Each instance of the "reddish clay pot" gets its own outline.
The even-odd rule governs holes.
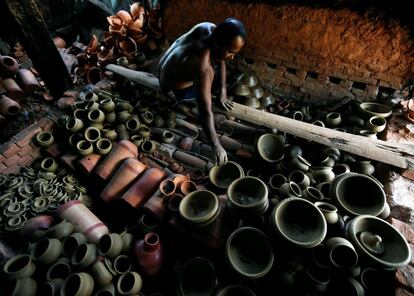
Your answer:
[[[7,79],[3,79],[1,82],[3,86],[7,91],[8,96],[13,99],[20,99],[25,97],[25,93],[24,92],[16,82],[13,78],[5,78]]]
[[[1,76],[5,77],[9,77],[14,75],[19,69],[19,66],[17,60],[12,57],[8,56],[0,56],[0,70]]]
[[[111,175],[119,163],[123,160],[130,157],[138,157],[138,151],[136,145],[131,142],[127,140],[123,140],[113,145],[111,152],[110,152],[103,160],[97,167],[95,170],[96,175],[100,177],[100,178],[104,180],[108,180],[110,175]]]
[[[84,176],[89,178],[92,172],[100,160],[102,156],[102,155],[94,153],[83,157],[79,159],[75,162],[76,167],[79,169]]]
[[[166,176],[165,172],[163,170],[156,168],[149,168],[144,172],[126,193],[121,197],[124,201],[128,203],[133,207],[138,209],[145,203],[156,190],[161,182]]]
[[[3,87],[2,82],[1,84],[2,79],[0,79],[0,95],[3,95],[7,93],[7,90]]]
[[[38,81],[34,75],[30,70],[26,69],[19,69],[16,74],[17,80],[22,88],[27,94],[31,94],[32,93],[36,90],[40,88]]]
[[[142,174],[147,166],[135,158],[127,158],[122,164],[111,179],[100,195],[103,200],[108,203],[111,203],[119,199],[121,195],[138,176]]]
[[[145,235],[144,239],[138,240],[135,245],[134,252],[137,264],[142,274],[150,276],[157,274],[162,267],[163,257],[162,245],[161,245],[159,237],[156,233],[152,232]]]
[[[20,106],[17,102],[4,95],[3,94],[0,98],[0,113],[5,116],[7,117],[11,117],[17,115],[19,112],[21,107]]]
[[[87,79],[88,83],[93,84],[95,84],[102,80],[104,78],[104,74],[102,70],[98,67],[93,67],[89,69],[87,73]]]
[[[58,212],[59,216],[63,219],[67,220],[73,224],[76,232],[83,233],[87,238],[88,242],[92,243],[97,244],[102,236],[109,233],[107,226],[94,214],[82,203],[78,200],[74,200],[66,203],[59,207]]]

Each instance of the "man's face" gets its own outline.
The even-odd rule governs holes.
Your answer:
[[[229,45],[222,47],[218,47],[217,49],[217,53],[216,58],[219,60],[233,60],[235,54],[239,52],[244,45],[245,44],[245,40],[241,37],[239,36],[235,36],[237,37],[234,37]]]

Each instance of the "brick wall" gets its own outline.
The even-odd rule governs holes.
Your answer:
[[[43,118],[29,126],[14,136],[7,142],[0,145],[0,174],[10,174],[19,172],[20,168],[24,166],[30,166],[34,160],[40,158],[41,154],[40,148],[33,143],[33,138],[37,133],[42,131],[51,130],[55,122],[47,118]]]

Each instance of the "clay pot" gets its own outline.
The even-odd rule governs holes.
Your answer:
[[[284,155],[284,151],[285,139],[283,136],[279,136],[272,134],[265,134],[260,136],[257,142],[257,148],[258,152],[262,159],[268,162],[272,163],[277,162],[283,159]]]
[[[187,195],[198,190],[197,186],[194,182],[187,180],[189,181],[186,181],[182,182],[180,186],[179,185],[180,190],[183,195]]]
[[[358,255],[355,250],[353,245],[347,240],[341,237],[333,237],[326,240],[325,245],[329,251],[330,258],[332,265],[340,269],[346,269],[348,270],[353,268],[358,262]]]
[[[87,296],[92,295],[92,294],[94,287],[94,281],[92,277],[92,276],[87,273],[82,272],[80,273],[75,273],[71,275],[66,279],[64,284],[60,293],[61,296],[67,296],[72,295],[83,296]]]
[[[87,239],[85,235],[81,233],[77,232],[73,233],[66,238],[63,243],[63,254],[70,257],[76,250],[80,245],[86,243]]]
[[[106,113],[110,113],[114,111],[115,109],[115,104],[112,98],[107,98],[102,100],[98,103],[100,104],[100,109],[101,109]]]
[[[302,197],[308,200],[313,203],[318,202],[323,200],[324,198],[323,194],[317,189],[313,187],[309,186],[304,190],[302,192]]]
[[[66,123],[66,129],[71,132],[74,133],[75,133],[81,130],[84,126],[84,124],[82,120],[75,118],[69,118]]]
[[[175,138],[173,133],[169,131],[164,131],[162,134],[162,140],[164,143],[168,143],[168,144],[173,142]]]
[[[254,95],[250,94],[250,95],[245,96],[242,101],[242,104],[249,107],[256,109],[260,107],[260,103],[259,99],[257,99]]]
[[[373,116],[368,120],[366,125],[368,130],[370,130],[376,133],[382,132],[385,129],[387,121],[382,117],[378,116]]]
[[[116,289],[113,283],[112,283],[107,286],[101,289],[96,292],[95,296],[115,296],[116,294]]]
[[[345,173],[336,178],[332,183],[330,187],[330,193],[340,207],[342,209],[347,213],[353,215],[361,215],[368,214],[374,216],[378,215],[384,210],[386,199],[385,192],[378,182],[370,177],[365,175],[354,173]]]
[[[62,252],[63,248],[62,243],[58,239],[52,238],[44,238],[35,244],[31,251],[31,255],[35,262],[43,266],[48,266],[55,262],[59,257]]]
[[[278,192],[279,188],[280,190],[281,185],[287,182],[287,178],[284,175],[280,174],[274,174],[269,177],[268,185],[271,190],[274,191]]]
[[[248,288],[244,286],[240,285],[229,285],[231,286],[227,286],[219,290],[216,294],[216,296],[256,296],[256,294]]]
[[[268,189],[264,182],[257,178],[246,176],[238,179],[231,183],[227,191],[228,198],[227,202],[230,207],[241,216],[246,215],[255,215],[253,216],[262,215],[266,211],[269,205],[268,196]]]
[[[385,105],[377,103],[371,102],[364,102],[359,105],[360,112],[364,117],[369,118],[373,116],[378,116],[384,118],[388,117],[392,114],[392,110]]]
[[[326,166],[322,166],[318,167],[315,167],[311,169],[312,174],[318,183],[325,182],[332,182],[335,177],[335,175],[332,169],[332,167]]]
[[[96,143],[96,152],[101,155],[105,155],[109,153],[111,151],[112,147],[112,142],[108,139],[104,138],[100,138]]]
[[[325,237],[327,230],[327,225],[324,217],[321,211],[313,204],[307,200],[295,197],[282,200],[273,210],[270,217],[271,224],[277,235],[284,241],[295,246],[302,248],[312,248],[320,244]]]
[[[80,120],[82,120],[82,121],[87,119],[87,112],[85,110],[81,109],[76,109],[73,111],[73,115],[75,119],[76,118]]]
[[[19,66],[17,60],[12,57],[8,56],[0,56],[0,72],[2,75],[3,76],[10,77],[15,75],[19,69]]]
[[[112,258],[118,256],[122,250],[123,246],[122,239],[120,235],[116,233],[109,233],[111,234],[106,234],[102,236],[99,242],[98,249],[100,254],[107,257]]]
[[[99,164],[95,170],[96,175],[100,177],[100,178],[104,180],[108,180],[110,176],[119,163],[123,160],[130,157],[138,157],[138,152],[137,147],[131,142],[126,140],[122,140],[114,145],[110,153],[106,155],[102,162]]]
[[[124,274],[128,273],[131,270],[132,266],[131,262],[128,256],[126,255],[119,255],[114,259],[113,266],[114,270],[116,273],[117,274]]]
[[[74,254],[71,257],[71,264],[76,268],[80,270],[81,270],[90,266],[96,261],[96,246],[93,244],[88,244],[84,243],[86,244],[81,244],[76,250]]]
[[[41,166],[41,169],[48,172],[54,172],[58,169],[58,165],[54,158],[52,157],[48,157],[44,159],[43,159],[40,166]]]
[[[87,156],[93,153],[93,144],[90,142],[86,140],[81,140],[76,144],[76,148],[79,154],[83,156]]]
[[[257,77],[253,74],[249,73],[244,73],[237,77],[237,81],[240,83],[244,83],[245,84],[249,87],[254,87],[257,85],[258,81]]]
[[[205,190],[199,190],[186,195],[181,202],[179,208],[179,212],[181,216],[185,221],[191,225],[196,227],[208,225],[214,221],[218,216],[220,209],[219,199],[213,192]]]
[[[332,127],[333,126],[338,126],[341,122],[342,121],[341,114],[337,112],[331,112],[326,115],[326,123],[327,125]]]
[[[108,139],[112,142],[114,142],[117,138],[117,132],[113,129],[104,127],[102,130],[101,134],[103,138],[107,138]]]
[[[367,137],[373,139],[377,139],[377,135],[376,132],[369,130],[360,130],[359,133],[361,136]]]
[[[241,84],[237,84],[232,90],[232,94],[237,96],[241,96],[243,97],[247,96],[251,94],[251,92],[248,86],[240,83]]]
[[[148,125],[152,124],[152,122],[153,122],[155,118],[154,114],[150,111],[145,111],[141,116],[143,122]]]
[[[186,261],[182,267],[179,273],[178,284],[178,295],[183,296],[188,296],[192,295],[205,296],[213,295],[213,294],[216,289],[218,282],[215,269],[212,263],[208,259],[201,257],[195,257]]]
[[[17,71],[16,76],[17,79],[20,85],[26,94],[30,94],[34,92],[36,90],[40,88],[38,81],[34,75],[30,70],[26,69],[21,69]]]
[[[101,110],[97,109],[91,109],[93,110],[89,110],[87,116],[88,120],[93,123],[100,123],[104,122],[105,118],[105,115]]]
[[[301,197],[302,195],[302,191],[300,187],[295,182],[289,181],[291,182],[287,182],[281,185],[278,191],[278,196],[279,194],[280,198],[284,199],[292,197]]]
[[[71,273],[71,269],[70,262],[69,258],[62,257],[57,260],[53,265],[51,265],[47,271],[46,276],[47,281],[51,281],[55,279],[60,279],[65,280]]]
[[[332,168],[334,169],[332,169],[336,177],[337,176],[338,176],[345,173],[349,173],[350,172],[350,168],[349,165],[345,164],[337,164]]]
[[[239,178],[244,177],[244,171],[242,167],[237,163],[229,160],[226,164],[222,165],[217,165],[210,169],[209,176],[210,180],[213,184],[219,188],[227,189],[233,181]]]
[[[56,238],[60,240],[68,236],[74,231],[74,227],[72,223],[69,222],[64,219],[64,220],[53,226],[47,230],[47,236],[50,237]]]
[[[346,235],[358,251],[363,256],[376,266],[385,269],[393,269],[403,267],[409,263],[411,256],[411,251],[406,240],[394,226],[379,218],[366,215],[361,215],[351,220],[346,226]],[[366,232],[370,232],[375,239],[375,244],[370,244],[368,240],[363,238],[363,236],[361,241],[361,234]],[[376,246],[381,246],[380,250]]]
[[[140,275],[138,273],[134,272],[129,272],[122,275],[121,276],[118,280],[117,285],[117,292],[121,295],[134,295],[138,294],[142,287],[142,279]]]
[[[144,172],[125,194],[122,195],[121,199],[131,205],[132,207],[139,208],[149,199],[159,186],[159,183],[167,176],[163,170],[156,168],[149,168]]]
[[[366,296],[365,291],[362,285],[356,280],[352,278],[342,279],[342,281],[337,282],[333,292],[334,292],[335,295],[342,296]]]
[[[47,147],[51,146],[54,142],[54,138],[51,132],[47,131],[43,131],[36,134],[35,138],[36,140],[36,142],[39,146],[47,148]]]
[[[157,147],[155,142],[147,139],[142,142],[140,147],[142,151],[143,152],[147,154],[152,154],[156,150],[156,146]]]
[[[354,172],[363,174],[367,175],[371,175],[375,172],[375,168],[371,163],[371,161],[367,160],[363,160],[361,161],[357,161],[353,163],[352,164],[352,168]]]
[[[149,233],[145,235],[144,239],[139,240],[135,243],[134,252],[137,263],[140,270],[143,274],[150,276],[157,274],[160,270],[162,266],[163,260],[163,252],[159,237],[156,233]]]
[[[109,231],[105,224],[99,219],[83,204],[79,200],[74,200],[66,203],[59,207],[58,212],[59,216],[69,221],[73,221],[76,231],[84,234],[87,238],[88,242],[94,243],[98,243],[102,236],[109,233]]]
[[[133,132],[138,131],[140,127],[140,122],[138,118],[138,117],[135,116],[128,119],[125,124],[128,131]]]
[[[6,293],[3,295],[18,296],[35,296],[37,291],[37,284],[35,280],[34,280],[30,277],[22,277],[20,278],[14,278],[10,281],[4,283],[4,288],[3,292]]]
[[[21,108],[19,104],[15,101],[8,97],[4,95],[1,95],[0,100],[0,113],[6,117],[11,117],[15,116],[19,113]]]
[[[110,112],[106,114],[105,113],[105,118],[104,122],[109,123],[115,123],[115,122],[117,118],[117,117],[115,112]]]
[[[102,70],[98,67],[91,67],[87,72],[87,79],[88,83],[93,84],[95,84],[102,80],[104,78],[104,74]]]
[[[98,260],[92,265],[91,270],[91,272],[94,279],[96,285],[101,288],[106,287],[111,284],[113,277],[113,275],[108,269],[102,260]]]
[[[0,81],[3,86],[7,91],[7,95],[12,99],[21,99],[25,97],[25,93],[24,92],[16,82],[13,78],[6,78]]]
[[[36,269],[36,267],[32,260],[31,256],[26,254],[22,254],[14,257],[10,259],[4,264],[3,269],[3,273],[9,278],[18,278],[31,277],[34,273]]]
[[[121,253],[125,253],[131,249],[133,238],[132,234],[129,233],[125,231],[124,232],[119,235],[121,235],[122,243],[122,249]]]
[[[145,165],[135,158],[126,158],[122,163],[122,164],[101,193],[101,198],[108,203],[118,200],[121,195],[137,177],[146,169],[146,165]]]
[[[302,190],[306,189],[310,184],[310,179],[306,174],[299,170],[295,170],[290,173],[288,177],[288,181],[291,182],[291,181],[296,183]]]
[[[251,227],[241,227],[233,232],[228,238],[226,243],[225,250],[226,258],[233,270],[241,276],[251,279],[256,279],[265,276],[271,269],[274,261],[274,257],[272,249],[266,235],[258,229]]]
[[[337,208],[333,205],[329,203],[318,201],[316,203],[315,201],[315,206],[317,206],[324,216],[326,221],[328,225],[332,225],[337,223],[339,219],[338,212]]]

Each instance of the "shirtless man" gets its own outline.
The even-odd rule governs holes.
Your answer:
[[[211,97],[212,85],[215,73],[213,66],[217,63],[220,67],[219,76],[220,86],[218,99],[220,103],[225,110],[230,110],[233,106],[233,101],[227,100],[226,83],[226,60],[232,60],[237,52],[244,46],[247,34],[244,25],[238,20],[234,18],[229,18],[217,26],[214,23],[204,22],[197,25],[176,40],[167,51],[160,61],[159,66],[159,80],[162,91],[170,97],[174,99],[178,102],[196,98],[200,117],[200,122],[206,135],[214,147],[216,164],[224,165],[227,161],[227,154],[219,141],[215,130],[212,109],[211,111],[212,102]]]

